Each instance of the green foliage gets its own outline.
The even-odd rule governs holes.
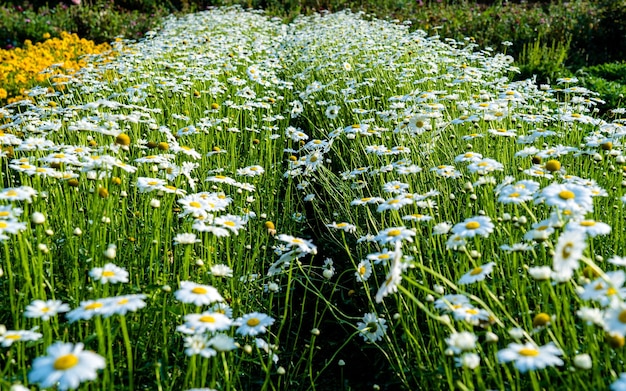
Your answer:
[[[594,36],[592,41],[593,55],[590,59],[591,63],[596,64],[603,62],[607,62],[623,60],[626,49],[626,26],[624,23],[626,16],[626,0],[602,0],[598,2],[598,19],[597,32]],[[601,58],[601,61],[596,60]]]
[[[23,6],[0,6],[0,47],[5,48],[20,47],[26,39],[35,42],[42,41],[46,33],[53,37],[58,37],[62,31],[76,33],[80,36],[100,43],[109,42],[119,36],[130,38],[138,38],[147,31],[156,28],[161,20],[169,11],[163,8],[155,8],[151,11],[143,10],[131,10],[120,7],[110,0],[96,0],[89,5],[69,6],[59,4],[52,8],[45,6],[36,7],[30,3]]]
[[[606,103],[600,107],[601,111],[614,108],[620,107],[626,95],[626,63],[620,62],[618,63],[610,63],[586,67],[580,70],[577,74],[580,78],[581,84],[588,89],[598,93]]]
[[[571,40],[547,43],[544,38],[540,35],[535,42],[524,45],[518,60],[521,73],[519,79],[526,79],[535,75],[538,77],[538,81],[543,83],[553,81],[557,76],[561,76],[566,70],[564,65],[567,58],[569,48]]]

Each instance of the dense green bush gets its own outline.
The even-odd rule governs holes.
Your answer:
[[[112,41],[116,37],[137,38],[147,31],[157,27],[161,18],[170,12],[163,8],[155,8],[150,12],[122,8],[112,0],[95,0],[90,5],[70,6],[61,3],[51,7],[44,5],[32,3],[26,3],[22,5],[7,5],[0,7],[0,48],[10,48],[23,45],[26,40],[33,42],[43,41],[48,34],[52,37],[58,37],[62,31],[76,33],[83,37],[100,43]]]
[[[583,68],[577,72],[583,86],[598,93],[605,102],[600,108],[603,113],[610,109],[619,107],[624,101],[626,94],[626,62],[616,62],[587,67]]]

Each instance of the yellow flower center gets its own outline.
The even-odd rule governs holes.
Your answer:
[[[361,266],[358,271],[360,272],[358,273],[362,276],[365,275],[366,271],[366,267],[365,266]]]
[[[571,243],[567,243],[563,248],[561,253],[562,253],[563,258],[569,258],[572,254],[573,243],[569,242]]]
[[[484,270],[480,267],[477,267],[475,268],[470,271],[470,275],[474,276],[479,274]]]
[[[253,327],[254,327],[260,324],[260,320],[257,318],[250,318],[246,323],[248,326]]]
[[[622,323],[626,324],[626,310],[622,310],[618,316],[618,320]]]
[[[567,190],[564,190],[559,193],[559,197],[564,200],[574,199],[575,198],[575,194],[571,191]]]
[[[539,351],[537,349],[531,348],[521,348],[518,353],[522,356],[530,357],[534,357],[538,355],[539,355]]]
[[[110,271],[106,270],[108,271],[103,271],[102,274],[103,277],[112,277],[116,274],[112,271]]]
[[[465,225],[466,229],[478,229],[480,227],[480,223],[476,221],[473,221],[469,222]]]
[[[215,323],[215,318],[209,315],[204,315],[199,318],[200,321],[206,323]]]
[[[12,340],[17,340],[21,338],[19,334],[11,334],[3,336],[5,337],[3,338],[7,339]]]
[[[596,222],[592,220],[585,220],[581,222],[580,225],[584,227],[591,227],[596,225]]]
[[[388,232],[388,236],[394,237],[400,235],[401,233],[401,231],[397,229],[393,229]]]
[[[237,225],[234,222],[230,221],[226,221],[225,220],[224,225],[231,227],[233,227]]]
[[[0,229],[3,229],[8,227],[8,224],[2,221],[0,221]]]
[[[79,360],[77,356],[73,354],[68,354],[61,356],[56,359],[53,364],[53,369],[63,371],[70,369],[78,364]]]
[[[199,202],[193,201],[189,203],[190,206],[196,208],[200,208],[201,206],[201,204]]]
[[[116,303],[119,305],[123,305],[128,303],[130,301],[126,298],[124,298],[120,300]]]
[[[608,295],[606,296],[611,296],[616,294],[618,293],[616,289],[612,287],[608,288],[606,294]]]
[[[6,194],[8,196],[16,196],[18,195],[17,191],[16,191],[12,189],[10,190],[8,190]]]
[[[197,294],[205,294],[209,291],[206,288],[202,287],[194,287],[191,291],[192,293]]]
[[[89,304],[85,306],[85,309],[88,310],[94,310],[102,307],[103,305],[103,304],[99,302],[96,302]]]

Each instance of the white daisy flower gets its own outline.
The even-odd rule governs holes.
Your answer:
[[[211,304],[215,302],[221,302],[225,300],[223,298],[215,288],[211,286],[198,284],[190,281],[180,281],[180,289],[175,292],[176,299],[182,302],[187,303],[195,304],[196,306],[207,305]]]
[[[471,284],[475,282],[484,280],[492,271],[495,264],[494,262],[491,262],[475,268],[471,270],[465,274],[459,279],[458,284],[463,285],[467,284]]]
[[[185,327],[194,330],[195,333],[202,333],[219,331],[223,331],[229,329],[233,321],[223,314],[216,312],[207,311],[199,314],[191,314],[185,315]]]
[[[563,365],[563,361],[559,358],[563,353],[557,346],[552,343],[539,347],[530,341],[524,344],[513,343],[509,344],[507,348],[500,350],[497,354],[498,360],[503,363],[513,362],[515,367],[522,373],[529,371],[535,370],[557,365],[558,366]]]
[[[97,267],[90,270],[89,274],[95,281],[99,281],[101,284],[105,284],[109,283],[113,284],[122,283],[127,283],[129,274],[126,270],[116,265],[111,263],[107,263],[102,267]]]
[[[36,341],[42,338],[44,336],[41,334],[31,330],[7,330],[0,334],[0,346],[5,347],[10,347],[13,343],[17,342]]]
[[[69,304],[66,304],[59,300],[49,300],[45,301],[41,300],[34,300],[25,308],[24,316],[30,318],[38,318],[46,321],[60,313],[66,312],[70,310]]]
[[[233,324],[239,327],[235,330],[237,334],[244,335],[255,336],[266,332],[268,327],[272,325],[275,321],[274,318],[262,313],[257,312],[253,312],[245,315],[237,319]]]
[[[493,231],[494,225],[491,220],[488,216],[477,216],[470,218],[466,219],[464,222],[456,224],[452,229],[452,233],[457,234],[463,237],[468,238],[472,238],[478,235],[481,236],[486,237]]]
[[[376,342],[381,339],[387,330],[386,321],[385,319],[377,317],[377,315],[373,313],[366,313],[363,317],[362,322],[358,322],[357,326],[364,340],[368,342]]]
[[[90,380],[96,380],[98,369],[104,369],[106,364],[104,358],[93,352],[83,350],[84,346],[82,343],[75,344],[69,343],[58,342],[47,347],[47,356],[39,357],[34,360],[32,364],[32,368],[28,375],[28,382],[37,383],[43,388],[48,388],[57,386],[59,390],[75,389],[79,387],[80,383]]]

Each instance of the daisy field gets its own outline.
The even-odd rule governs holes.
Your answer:
[[[162,27],[138,41],[117,40],[109,53],[89,56],[87,65],[71,75],[55,75],[48,84],[27,91],[28,99],[0,107],[0,389],[193,390],[459,389],[463,390],[626,389],[626,369],[622,359],[626,333],[624,204],[626,161],[621,140],[626,134],[621,107],[601,117],[596,108],[602,97],[567,77],[545,85],[532,80],[512,81],[519,71],[512,56],[476,44],[433,36],[408,23],[379,20],[348,11],[300,16],[288,24],[262,13],[231,6],[165,19]]]

